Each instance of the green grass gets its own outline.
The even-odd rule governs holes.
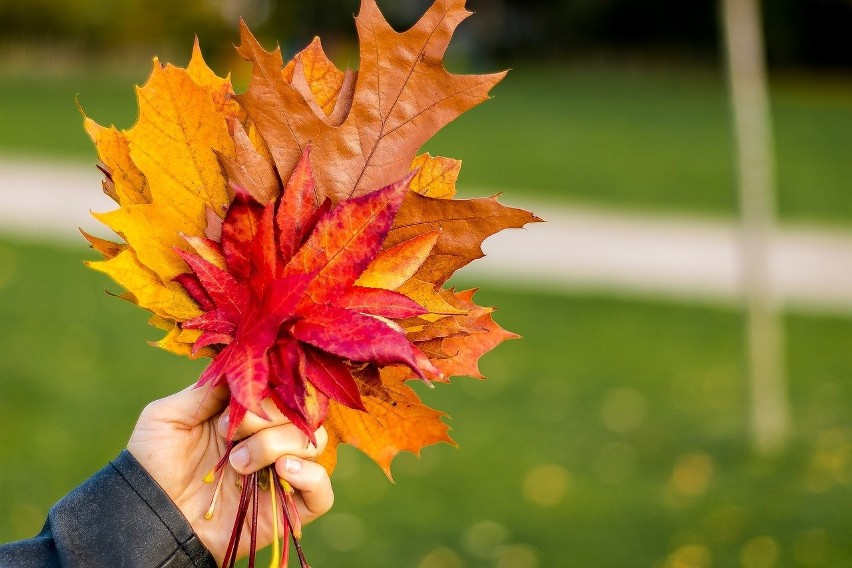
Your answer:
[[[344,450],[335,482],[337,501],[331,514],[306,529],[305,545],[312,565],[359,567],[611,566],[628,567],[711,565],[685,561],[710,556],[713,566],[844,566],[852,563],[852,425],[848,410],[852,401],[852,320],[795,316],[788,317],[788,362],[795,426],[791,449],[775,460],[759,460],[748,449],[740,315],[716,308],[574,296],[540,296],[485,290],[479,301],[500,306],[498,321],[526,338],[505,344],[482,362],[489,381],[462,379],[422,394],[429,404],[448,411],[460,451],[444,444],[426,449],[420,461],[406,454],[395,463],[396,486],[388,484],[379,470],[354,452]],[[196,378],[201,366],[144,345],[157,334],[145,325],[143,311],[101,292],[116,287],[80,265],[84,250],[54,248],[0,240],[0,511],[0,541],[30,536],[39,530],[49,505],[121,450],[138,413],[147,401],[179,389]],[[766,562],[777,551],[777,563]]]
[[[520,64],[494,92],[494,98],[447,127],[426,146],[433,153],[463,158],[462,183],[468,194],[482,192],[476,188],[507,190],[509,200],[537,197],[679,212],[731,214],[737,209],[729,118],[724,81],[719,74],[681,69],[648,71],[584,70]],[[776,123],[780,212],[783,217],[849,223],[852,218],[852,162],[847,156],[852,134],[852,82],[788,76],[775,82],[773,96]],[[132,84],[143,82],[148,69],[138,68],[119,76],[114,73],[3,74],[0,80],[0,153],[94,162],[94,153],[82,130],[73,99],[77,93],[84,108],[97,120],[128,128],[136,118]]]

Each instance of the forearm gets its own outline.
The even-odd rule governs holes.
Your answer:
[[[32,539],[0,546],[0,567],[33,567],[60,566],[67,567],[120,566],[130,568],[216,568],[214,560],[193,531],[189,523],[165,493],[129,453],[124,451],[112,462],[57,503],[51,510],[42,532]]]

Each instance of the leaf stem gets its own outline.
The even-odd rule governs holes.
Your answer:
[[[226,553],[223,561],[223,565],[229,568],[233,568],[236,562],[237,552],[250,496],[249,489],[250,485],[246,476],[241,476],[242,484],[240,499],[233,528]]]
[[[279,497],[282,502],[284,514],[289,525],[290,534],[300,562],[300,568],[310,568],[305,558],[300,542],[300,536],[295,529],[294,520],[301,527],[298,510],[292,505],[293,501],[285,498],[286,493],[282,484],[287,482],[274,474],[275,483],[279,493]],[[302,532],[299,529],[298,533]]]
[[[256,555],[257,549],[258,515],[258,492],[258,473],[256,472],[251,474],[251,478],[250,482],[252,486],[251,490],[252,494],[252,512],[250,532],[250,547],[248,564],[248,568],[255,568]]]
[[[279,544],[279,525],[277,505],[277,497],[274,484],[271,480],[275,469],[271,466],[266,470],[270,480],[269,488],[272,516],[273,537],[272,544],[272,556],[270,564],[270,568],[279,568],[281,564],[281,560]]]

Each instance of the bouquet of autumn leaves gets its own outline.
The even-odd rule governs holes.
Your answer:
[[[155,62],[148,82],[137,90],[140,118],[128,131],[102,127],[86,117],[84,126],[97,147],[106,191],[120,207],[95,216],[123,239],[120,244],[85,235],[105,259],[89,265],[111,277],[127,291],[122,296],[153,313],[149,322],[167,333],[155,345],[179,354],[212,358],[197,385],[228,385],[231,437],[247,411],[266,417],[261,402],[267,399],[310,438],[319,426],[326,427],[330,442],[318,461],[332,471],[338,443],[352,444],[373,458],[390,477],[390,463],[397,453],[450,439],[442,413],[423,405],[406,380],[446,382],[453,375],[479,376],[478,358],[511,335],[492,320],[492,308],[475,305],[472,290],[460,292],[443,287],[454,271],[482,256],[481,241],[496,232],[538,220],[528,212],[503,206],[494,198],[453,200],[460,161],[416,152],[438,129],[483,100],[505,74],[455,75],[444,70],[441,59],[456,27],[469,14],[458,0],[438,0],[411,29],[398,34],[387,23],[373,0],[363,0],[356,22],[360,43],[360,69],[341,72],[327,59],[318,38],[285,65],[280,50],[266,51],[242,22],[238,54],[254,66],[247,93],[234,94],[229,78],[218,77],[204,62],[197,43],[186,69]],[[252,495],[264,480],[246,480],[226,565],[233,563]],[[297,535],[298,522],[286,484],[268,475],[280,503],[281,525]]]

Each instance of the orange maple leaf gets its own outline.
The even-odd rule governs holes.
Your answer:
[[[283,61],[279,48],[269,52],[263,49],[245,25],[241,24],[242,44],[237,48],[240,55],[255,66],[247,93],[236,97],[266,140],[278,171],[286,178],[292,170],[306,144],[312,143],[317,163],[335,164],[332,168],[317,171],[317,181],[333,199],[338,199],[373,191],[403,177],[407,172],[419,148],[441,128],[467,110],[487,99],[489,90],[505,76],[505,72],[483,75],[453,75],[444,69],[442,58],[456,27],[470,14],[460,0],[437,0],[413,27],[402,33],[396,32],[383,17],[374,0],[363,0],[356,20],[360,49],[360,67],[355,81],[341,82],[337,102],[344,109],[342,122],[337,123],[323,112],[314,110],[326,102],[296,85],[309,82],[305,53],[297,57],[292,73],[282,73]]]
[[[359,448],[378,464],[388,477],[392,478],[390,466],[395,456],[401,451],[408,451],[418,455],[424,446],[440,442],[455,443],[448,434],[449,428],[441,419],[445,414],[424,405],[416,394],[405,382],[411,375],[406,369],[397,367],[385,367],[380,374],[380,389],[366,387],[362,384],[362,397],[366,412],[360,412],[336,403],[330,403],[326,425],[329,437],[327,448],[318,461],[330,471],[336,466],[336,448],[342,442]]]

